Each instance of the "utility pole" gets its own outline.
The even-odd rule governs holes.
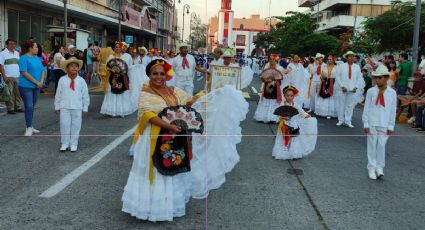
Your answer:
[[[190,6],[187,4],[186,3],[183,7],[183,17],[182,32],[182,43],[184,40],[184,22],[185,10],[187,10],[187,14],[189,14]]]
[[[121,17],[122,13],[121,15],[122,11],[121,13],[122,9],[122,0],[118,0],[119,5],[118,10],[118,41],[121,41]]]
[[[416,0],[416,8],[415,17],[414,34],[413,38],[412,55],[412,73],[415,73],[417,69],[418,55],[419,35],[420,27],[421,7],[421,0]]]
[[[64,6],[64,44],[62,45],[67,46],[67,31],[68,33],[67,28],[68,21],[67,18],[67,0],[63,0]]]
[[[358,4],[359,0],[356,0],[355,16],[354,19],[353,31],[353,35],[355,34],[356,26],[358,11]]]

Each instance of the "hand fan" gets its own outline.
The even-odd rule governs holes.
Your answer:
[[[161,111],[158,115],[162,120],[169,124],[176,125],[189,132],[194,132],[202,134],[204,129],[203,120],[201,114],[194,109],[186,106],[175,106],[173,107],[168,107]]]

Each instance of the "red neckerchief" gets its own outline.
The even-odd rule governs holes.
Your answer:
[[[378,90],[378,95],[376,101],[376,105],[379,106],[379,104],[383,106],[384,108],[385,106],[384,93],[386,89],[386,87],[382,89],[378,88],[379,92]]]
[[[316,74],[319,76],[321,75],[321,64],[319,64],[317,68]]]
[[[189,63],[186,57],[188,55],[181,55],[182,59],[183,57],[182,64],[182,68],[184,69],[188,68],[189,70]]]
[[[68,76],[71,80],[70,87],[74,92],[75,90],[75,82],[74,81],[76,77],[77,79],[77,76],[73,78],[68,75]]]
[[[352,64],[348,64],[349,70],[348,71],[348,75],[350,81],[352,77]]]

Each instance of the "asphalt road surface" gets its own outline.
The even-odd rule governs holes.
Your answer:
[[[309,157],[295,161],[279,161],[272,158],[271,153],[276,125],[257,123],[252,119],[258,101],[254,94],[250,101],[250,111],[242,125],[244,135],[238,149],[242,160],[227,177],[227,181],[220,189],[212,191],[206,200],[191,200],[187,206],[186,215],[171,222],[154,223],[138,220],[121,211],[121,197],[133,160],[128,155],[131,139],[130,133],[136,122],[136,115],[120,118],[105,118],[99,114],[103,95],[92,95],[89,116],[84,118],[78,153],[59,153],[59,117],[53,113],[53,97],[41,97],[33,125],[43,133],[32,137],[22,137],[25,128],[23,114],[0,116],[0,229],[149,229],[281,229],[423,229],[425,225],[425,200],[424,191],[425,159],[424,136],[413,131],[404,124],[397,125],[395,135],[387,143],[387,162],[384,181],[368,180],[366,166],[366,137],[362,136],[361,121],[361,108],[355,108],[354,129],[335,126],[336,120],[318,119],[319,136],[316,149]],[[257,79],[252,85],[258,90],[259,84]]]

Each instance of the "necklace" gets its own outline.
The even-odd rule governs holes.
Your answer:
[[[178,105],[178,101],[176,96],[174,94],[169,87],[165,86],[164,87],[166,90],[166,92],[164,93],[157,89],[153,87],[149,84],[150,89],[158,95],[166,102],[167,106],[176,106]]]

